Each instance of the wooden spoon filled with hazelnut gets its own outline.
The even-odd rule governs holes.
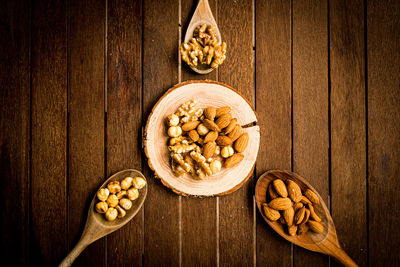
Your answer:
[[[255,194],[256,201],[258,208],[264,219],[277,233],[290,242],[306,249],[326,254],[333,257],[340,263],[345,266],[358,266],[341,247],[338,240],[334,223],[326,206],[320,195],[317,192],[306,180],[297,174],[283,170],[272,170],[263,174],[258,180],[256,185]]]
[[[181,46],[180,50],[182,58],[192,69],[194,71],[200,74],[208,74],[220,65],[225,59],[226,47],[226,43],[221,41],[221,35],[209,5],[208,0],[199,0],[195,11],[189,24],[185,35],[184,42]]]
[[[147,181],[143,174],[136,170],[131,169],[127,169],[114,174],[108,178],[100,187],[91,202],[84,231],[79,241],[63,261],[58,265],[61,267],[70,266],[73,262],[88,245],[101,238],[117,230],[129,222],[138,212],[141,208],[146,198],[147,192]]]

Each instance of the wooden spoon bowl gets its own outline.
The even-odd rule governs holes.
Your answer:
[[[79,241],[74,248],[62,262],[59,266],[70,266],[79,255],[88,245],[101,238],[113,232],[122,227],[130,221],[139,211],[141,207],[142,207],[147,195],[147,180],[146,182],[146,186],[139,190],[140,193],[138,198],[132,202],[132,206],[130,210],[126,211],[126,216],[122,218],[117,218],[113,221],[109,221],[105,219],[104,214],[100,214],[95,211],[95,205],[98,201],[96,194],[92,199],[88,213],[86,224],[82,235]],[[126,177],[141,177],[146,180],[146,179],[142,173],[136,170],[131,169],[127,169],[114,174],[109,178],[97,189],[105,188],[109,182],[116,181],[120,181]]]
[[[193,33],[196,27],[202,24],[213,25],[216,29],[215,33],[218,41],[221,42],[221,35],[217,24],[214,18],[208,2],[208,0],[199,0],[198,4],[190,22],[186,31],[184,42],[190,41],[193,36]],[[208,65],[204,64],[200,64],[196,67],[191,67],[192,70],[200,74],[207,74],[215,70]]]
[[[340,246],[333,221],[327,208],[323,200],[316,190],[303,178],[299,175],[295,173],[283,170],[272,170],[265,173],[258,179],[255,190],[255,195],[257,206],[264,220],[281,236],[294,244],[304,248],[310,250],[326,254],[333,257],[342,264],[346,266],[358,266],[346,253]],[[295,182],[299,185],[303,192],[307,189],[311,189],[319,197],[320,204],[317,205],[313,205],[316,212],[321,219],[321,223],[324,227],[323,233],[315,233],[309,230],[301,235],[290,236],[282,224],[278,221],[270,221],[264,214],[262,204],[268,202],[267,197],[267,192],[269,184],[276,179],[280,179],[285,182],[291,180]]]

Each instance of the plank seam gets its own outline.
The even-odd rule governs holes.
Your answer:
[[[331,193],[332,195],[332,149],[332,129],[331,125],[332,121],[331,106],[332,105],[331,100],[331,66],[330,43],[330,2],[331,1],[327,0],[327,51],[328,59],[327,57],[328,69],[328,124],[328,209],[332,216]],[[331,258],[332,257],[328,256],[328,265],[331,266],[332,264]]]
[[[256,82],[256,75],[257,71],[256,64],[256,13],[256,7],[255,0],[253,0],[252,3],[252,31],[253,29],[252,35],[253,41],[252,39],[253,53],[253,64],[254,68],[253,75],[253,84],[254,98],[254,102],[253,104],[256,111],[257,111],[257,103],[256,99],[257,95]],[[257,217],[254,190],[253,193],[253,266],[257,266],[257,228],[256,219]],[[253,174],[254,178],[253,187],[254,188],[257,181],[256,171],[257,169],[257,162],[254,167]]]
[[[104,45],[104,134],[104,138],[103,142],[104,150],[104,177],[107,177],[107,93],[108,81],[107,77],[108,71],[108,66],[107,62],[108,58],[107,55],[108,51],[107,48],[108,26],[108,0],[105,0],[105,18]],[[107,267],[108,253],[107,240],[107,236],[105,236],[104,239],[104,266]]]
[[[143,91],[144,83],[143,67],[144,55],[143,43],[144,37],[144,0],[142,0],[141,3],[141,41],[140,46],[141,44],[141,60],[140,64],[141,78],[141,91],[140,89],[141,94],[140,98],[141,121],[142,125],[141,126],[141,137],[140,135],[141,141],[141,147],[143,150],[143,129],[144,129],[143,125],[144,111],[143,113],[144,101],[143,97],[144,93]],[[142,240],[142,244],[141,251],[142,257],[141,262],[141,266],[144,266],[145,254],[145,203],[143,203],[143,207],[141,208],[142,218],[142,234],[141,232]],[[140,161],[141,167],[141,172],[144,173],[144,166],[145,164],[142,156]]]
[[[32,97],[32,56],[33,44],[32,40],[33,32],[32,20],[33,14],[33,4],[30,0],[29,5],[29,38],[29,83],[30,89],[29,94],[30,92],[29,101],[29,135],[28,146],[29,144],[28,153],[28,165],[29,163],[28,170],[28,180],[27,184],[28,188],[28,209],[27,213],[28,219],[27,228],[28,226],[26,245],[27,249],[25,257],[26,263],[31,262],[31,237],[30,232],[31,234],[32,217],[31,213],[32,209],[31,204],[32,206],[32,190],[31,192],[32,184],[32,112],[33,108]]]
[[[66,10],[67,14],[67,49],[66,53],[67,61],[67,73],[66,77],[67,81],[66,80],[67,85],[66,100],[66,111],[67,109],[66,116],[66,196],[66,221],[67,219],[66,226],[66,248],[69,253],[70,249],[69,234],[70,225],[69,221],[70,217],[70,207],[69,203],[70,199],[69,176],[69,153],[70,131],[69,127],[70,123],[69,112],[70,90],[70,42],[71,20],[71,3],[72,2],[68,1]]]
[[[291,104],[291,149],[290,147],[291,153],[291,170],[293,173],[294,169],[294,125],[293,104],[293,98],[294,100],[293,93],[294,92],[293,85],[293,0],[291,0],[290,3],[290,66],[291,64],[290,70],[291,80],[290,78],[291,84],[290,98]],[[290,244],[291,248],[291,266],[293,267],[295,262],[295,255],[293,245],[292,243]]]

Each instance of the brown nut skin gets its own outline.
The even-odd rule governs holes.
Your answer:
[[[307,189],[305,193],[305,195],[311,202],[315,204],[319,204],[319,199],[317,195],[312,191],[309,189]]]
[[[276,179],[273,181],[273,185],[276,192],[281,196],[285,198],[289,195],[288,194],[286,186],[282,180],[280,179]]]
[[[107,186],[107,187],[111,194],[115,194],[121,190],[120,182],[118,181],[114,181],[110,182]]]
[[[114,208],[109,208],[106,212],[105,214],[105,218],[109,221],[114,221],[117,217],[118,215],[118,211]]]
[[[119,201],[116,195],[114,194],[110,195],[107,199],[107,203],[110,208],[113,208],[117,206]]]
[[[263,210],[265,215],[269,220],[274,221],[278,220],[281,217],[279,211],[273,209],[269,207],[267,203],[263,203]]]
[[[116,211],[117,209],[118,214],[118,218],[122,218],[125,217],[126,213],[126,212],[123,208],[118,205],[118,206],[115,207]]]
[[[217,140],[218,136],[218,132],[216,131],[210,131],[209,134],[208,132],[204,138],[204,143],[213,142],[216,140]]]
[[[230,113],[231,111],[231,107],[227,106],[223,106],[225,107],[221,107],[216,110],[216,115],[214,116],[218,117],[224,114]]]
[[[289,196],[294,202],[300,202],[302,198],[302,195],[301,190],[297,183],[293,181],[289,180],[287,183],[287,188]]]
[[[124,198],[120,200],[119,205],[126,210],[130,210],[132,206],[132,201],[128,199]]]
[[[230,122],[228,126],[225,129],[225,134],[229,134],[234,129],[237,124],[237,119],[235,118],[233,118]]]
[[[216,113],[216,108],[214,107],[208,107],[204,110],[204,114],[206,118],[211,120],[213,121],[215,117]]]
[[[324,230],[324,226],[318,222],[311,220],[310,219],[307,223],[311,230],[316,233],[322,233]]]
[[[195,142],[197,142],[199,138],[199,135],[196,130],[191,130],[188,134],[189,137]]]
[[[195,129],[196,129],[196,128],[200,123],[200,121],[190,121],[192,122],[188,122],[184,124],[181,128],[182,128],[182,130],[187,132],[192,130]]]
[[[292,226],[293,225],[294,215],[295,214],[294,211],[293,207],[291,207],[283,211],[283,217],[284,217],[286,222],[288,226]]]
[[[295,215],[294,220],[295,224],[300,224],[303,220],[305,215],[305,211],[306,209],[307,208],[303,207],[297,211]]]
[[[101,214],[105,213],[108,209],[108,204],[106,202],[100,201],[102,202],[98,202],[95,207],[96,211]]]
[[[290,199],[289,198],[285,198],[279,197],[274,199],[269,202],[268,206],[276,210],[284,210],[289,209],[292,205],[292,203]]]
[[[271,200],[276,198],[280,196],[278,195],[273,187],[272,183],[271,183],[268,188],[268,192],[270,199]]]
[[[295,236],[298,228],[296,225],[292,225],[288,227],[288,234],[291,236]]]

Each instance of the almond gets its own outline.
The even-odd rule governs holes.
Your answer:
[[[218,137],[216,141],[218,145],[223,146],[227,146],[232,144],[232,140],[227,136],[221,136],[223,135],[219,136]]]
[[[204,125],[209,129],[213,131],[215,131],[219,132],[222,130],[219,127],[219,126],[209,119],[204,119],[203,122]]]
[[[230,114],[229,113],[221,115],[216,121],[216,123],[220,128],[221,129],[222,129],[228,126],[232,118]]]
[[[317,221],[309,220],[307,223],[311,230],[316,233],[322,233],[324,230],[324,226],[318,222]]]
[[[266,203],[263,203],[263,210],[265,215],[269,220],[274,221],[278,220],[280,218],[280,214],[279,211],[273,209],[269,207],[268,206]]]
[[[274,199],[269,202],[268,206],[276,210],[284,210],[289,209],[292,205],[292,203],[290,199],[288,198],[279,197]]]
[[[218,117],[224,114],[230,113],[231,109],[229,106],[223,106],[225,107],[221,107],[216,110],[216,112],[215,116]]]
[[[288,194],[286,186],[282,180],[280,179],[276,179],[272,182],[275,190],[279,195],[285,198],[289,195]]]
[[[289,226],[288,229],[288,234],[291,236],[295,236],[298,228],[296,225],[291,225],[293,226]]]
[[[212,142],[216,140],[218,137],[218,132],[216,131],[211,131],[205,136],[204,140],[204,143]]]
[[[205,117],[211,120],[212,121],[214,120],[216,113],[216,108],[214,107],[207,107],[204,111],[204,113]]]
[[[244,157],[243,154],[242,154],[237,153],[233,155],[225,160],[224,166],[227,168],[233,167],[234,166],[238,164],[242,161]]]
[[[290,226],[294,225],[293,224],[294,215],[294,211],[293,207],[291,207],[283,211],[283,216],[285,220],[287,225]]]
[[[310,204],[311,202],[308,198],[303,195],[301,201],[301,203],[306,204]]]
[[[312,191],[309,189],[307,189],[305,193],[305,195],[311,202],[315,204],[319,204],[319,199],[317,195]]]
[[[272,183],[271,183],[268,188],[268,193],[271,200],[276,198],[279,197],[275,190],[274,191],[273,187]]]
[[[228,126],[225,129],[225,134],[229,134],[234,128],[237,124],[237,119],[235,118],[233,118],[230,122]]]
[[[305,207],[303,207],[297,211],[294,217],[294,220],[295,224],[299,224],[303,221],[305,213]]]
[[[300,235],[308,231],[309,228],[307,224],[300,224],[298,227],[298,235]]]
[[[212,157],[214,153],[216,148],[216,144],[213,142],[210,142],[206,143],[203,147],[203,156],[207,159],[211,158]]]
[[[200,123],[200,121],[190,121],[192,122],[188,122],[183,125],[182,128],[183,131],[190,131],[196,128]]]
[[[196,130],[191,130],[188,135],[189,135],[190,138],[195,142],[199,139],[199,135]]]
[[[295,202],[300,202],[302,198],[302,195],[301,190],[297,183],[293,182],[295,181],[288,180],[287,186],[288,192],[289,195],[291,199]]]
[[[306,208],[305,210],[305,214],[303,219],[300,224],[303,224],[307,222],[310,216],[310,210]]]
[[[236,141],[236,139],[237,139],[241,136],[242,132],[242,128],[238,123],[233,130],[227,135],[233,140],[231,141]]]
[[[311,218],[318,222],[321,222],[321,218],[315,213],[314,207],[310,204],[308,204],[309,209]]]
[[[294,204],[293,207],[295,212],[297,212],[297,210],[298,210],[304,206],[303,203],[299,202],[298,202]]]
[[[248,133],[243,133],[235,142],[235,143],[234,147],[236,151],[240,153],[244,151],[247,147],[248,145],[249,137]]]

